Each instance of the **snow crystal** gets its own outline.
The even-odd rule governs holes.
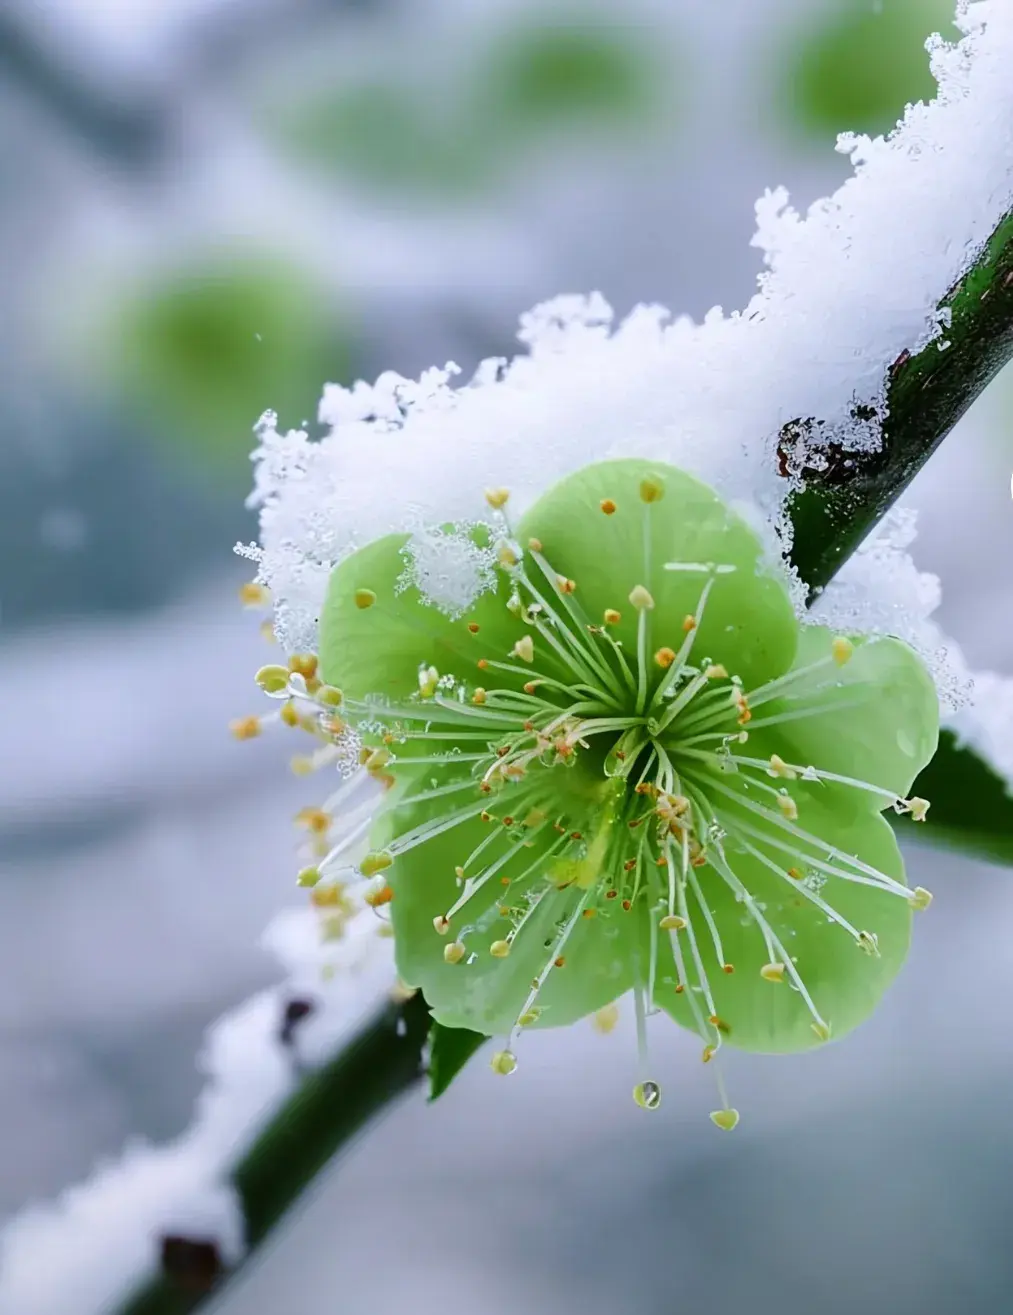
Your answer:
[[[264,941],[290,972],[283,986],[262,992],[209,1028],[202,1065],[210,1077],[189,1130],[165,1147],[132,1143],[117,1162],[100,1165],[90,1180],[67,1191],[54,1203],[30,1206],[8,1222],[0,1233],[0,1315],[106,1315],[156,1272],[158,1238],[169,1233],[215,1243],[226,1266],[240,1260],[244,1249],[242,1210],[228,1179],[229,1171],[299,1081],[291,1056],[277,1039],[283,1003],[297,995],[311,997],[316,1007],[299,1029],[298,1050],[301,1063],[318,1063],[329,1058],[395,984],[391,940],[377,936],[377,917],[369,908],[350,920],[340,941],[323,943],[313,910],[284,911],[266,931]]]
[[[971,697],[972,679],[960,648],[945,636],[932,617],[942,598],[938,576],[919,571],[907,550],[917,535],[917,514],[912,508],[898,507],[889,512],[875,532],[858,548],[809,611],[809,620],[841,631],[888,635],[907,641],[923,659],[934,677],[944,717],[965,705]]]
[[[929,43],[940,94],[930,105],[914,104],[887,139],[844,136],[838,147],[851,157],[855,173],[834,195],[797,214],[780,188],[758,202],[756,237],[766,265],[758,292],[743,311],[727,315],[715,307],[699,325],[656,306],[640,306],[618,324],[601,295],[556,297],[523,316],[520,337],[527,351],[512,361],[486,361],[462,387],[453,364],[412,381],[388,372],[372,384],[326,388],[318,417],[329,432],[317,442],[301,431],[280,434],[270,414],[261,423],[252,503],[261,515],[260,576],[276,596],[279,635],[288,649],[311,647],[330,569],[357,546],[390,531],[408,532],[419,516],[430,526],[481,519],[486,487],[508,487],[516,515],[560,476],[591,461],[627,455],[674,462],[716,486],[726,498],[754,507],[772,544],[791,481],[779,475],[776,449],[781,428],[794,421],[818,420],[823,435],[852,450],[879,441],[874,424],[853,419],[854,406],[881,407],[888,368],[899,356],[944,332],[937,306],[1013,204],[1013,158],[1007,149],[1013,110],[1013,8],[1004,0],[963,1],[958,9],[959,44]]]
[[[463,614],[481,594],[496,589],[495,551],[480,546],[473,536],[479,528],[487,531],[486,537],[491,538],[488,527],[465,524],[452,531],[441,527],[420,527],[409,539],[403,552],[407,564],[398,582],[398,593],[413,585],[425,601],[437,607],[453,619]]]
[[[1013,679],[992,672],[975,672],[973,699],[946,722],[955,733],[960,744],[969,745],[1005,780],[1007,793],[1013,794]]]

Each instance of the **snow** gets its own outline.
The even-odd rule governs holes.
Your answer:
[[[0,1234],[0,1315],[106,1315],[155,1272],[158,1238],[167,1233],[214,1241],[225,1264],[237,1262],[243,1254],[243,1220],[238,1198],[228,1182],[229,1171],[300,1080],[289,1053],[277,1040],[284,1001],[309,996],[317,1008],[300,1025],[296,1044],[301,1064],[317,1064],[330,1057],[395,985],[390,940],[378,933],[377,917],[368,908],[349,921],[342,939],[324,943],[316,916],[309,909],[290,909],[277,916],[263,940],[290,974],[282,986],[261,992],[209,1028],[202,1065],[209,1078],[192,1123],[182,1136],[165,1146],[132,1143],[117,1161],[99,1165],[90,1180],[66,1191],[56,1202],[29,1207],[11,1220]]]
[[[741,313],[713,310],[698,324],[654,306],[640,306],[618,324],[601,295],[556,297],[523,316],[520,338],[527,350],[511,362],[485,361],[462,387],[454,363],[410,381],[390,372],[349,389],[327,386],[318,413],[327,434],[318,441],[302,430],[280,434],[270,413],[261,421],[252,501],[261,514],[260,574],[275,596],[280,635],[289,650],[315,648],[316,622],[331,567],[356,547],[386,532],[482,519],[485,488],[509,486],[515,514],[565,473],[595,460],[627,454],[673,462],[709,481],[729,500],[752,508],[774,546],[790,481],[779,476],[774,452],[781,427],[796,418],[821,420],[824,435],[852,450],[877,442],[875,427],[851,420],[854,404],[881,405],[890,363],[944,332],[937,306],[1013,203],[1013,161],[1006,148],[1013,111],[1013,11],[999,0],[982,0],[959,6],[960,43],[932,42],[932,65],[941,87],[931,105],[914,105],[887,139],[843,136],[838,147],[850,156],[855,174],[833,195],[798,216],[783,190],[770,191],[758,202],[756,243],[767,265],[757,293]]]

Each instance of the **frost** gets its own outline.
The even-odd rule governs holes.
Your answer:
[[[418,590],[424,602],[433,605],[454,620],[463,614],[478,597],[496,588],[495,554],[490,547],[482,547],[476,540],[477,534],[491,540],[492,535],[488,526],[465,523],[455,530],[422,526],[414,532],[402,551],[407,565],[398,582],[398,593],[413,585]]]
[[[877,529],[850,558],[810,610],[809,619],[838,630],[894,636],[910,644],[924,660],[935,680],[943,716],[953,713],[969,701],[974,683],[959,647],[945,636],[932,617],[941,600],[939,577],[918,570],[908,551],[917,534],[917,514],[912,508],[893,508]]]
[[[1005,780],[1007,792],[1013,796],[1013,679],[991,672],[975,673],[973,699],[948,720],[948,725],[961,745],[969,745]]]
[[[463,385],[453,364],[411,381],[392,373],[348,389],[328,385],[318,415],[327,435],[316,441],[300,430],[281,435],[271,414],[261,422],[252,502],[261,516],[260,577],[275,594],[279,635],[288,650],[314,648],[316,627],[330,569],[356,547],[383,534],[482,519],[484,488],[509,487],[514,515],[565,473],[596,460],[625,455],[669,461],[701,476],[731,502],[752,507],[773,551],[791,479],[780,474],[777,447],[782,428],[793,425],[795,469],[813,459],[811,433],[852,450],[876,445],[890,364],[946,331],[936,308],[1013,204],[1013,158],[1007,149],[1013,108],[1013,8],[1004,0],[965,1],[958,10],[961,43],[932,42],[932,66],[941,88],[935,102],[910,106],[902,123],[887,139],[844,136],[838,145],[854,164],[854,174],[836,193],[799,215],[783,189],[768,191],[758,204],[756,237],[766,267],[757,293],[743,311],[727,315],[715,307],[699,325],[656,306],[639,306],[618,323],[601,295],[556,297],[523,316],[520,337],[526,351],[512,361],[486,360]],[[453,607],[464,599],[463,576],[454,576]]]
[[[54,1203],[30,1206],[8,1222],[0,1233],[0,1315],[106,1315],[156,1272],[159,1238],[167,1233],[215,1242],[225,1265],[243,1257],[244,1229],[240,1203],[228,1180],[229,1171],[300,1080],[291,1055],[277,1040],[283,1003],[297,995],[311,997],[317,1008],[299,1027],[298,1052],[301,1064],[315,1064],[329,1058],[395,984],[391,940],[377,936],[377,919],[370,908],[350,920],[340,941],[322,943],[318,921],[309,908],[282,912],[265,932],[264,942],[289,972],[284,986],[260,993],[209,1028],[203,1065],[209,1079],[190,1128],[164,1147],[135,1142],[117,1162],[100,1165],[90,1180],[68,1190]]]

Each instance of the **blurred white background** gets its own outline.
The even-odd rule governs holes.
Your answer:
[[[753,290],[752,203],[765,187],[785,183],[799,208],[837,186],[849,166],[832,148],[837,130],[886,130],[910,100],[932,95],[923,39],[947,23],[945,0],[317,0],[3,0],[0,4],[0,249],[5,293],[0,329],[0,735],[0,1216],[59,1191],[136,1134],[166,1141],[186,1126],[201,1079],[194,1062],[206,1024],[280,972],[257,938],[274,912],[292,903],[293,813],[314,791],[286,776],[287,744],[233,744],[224,726],[251,705],[264,642],[235,599],[245,572],[230,548],[256,531],[244,508],[252,424],[269,405],[291,426],[313,418],[321,384],[511,352],[517,315],[552,293],[600,289],[622,315],[642,299],[694,314],[743,304]],[[926,1315],[1004,1310],[1013,1277],[1003,1222],[1013,1206],[1006,1002],[1013,977],[1003,920],[1013,908],[1007,873],[919,850],[910,866],[939,896],[905,978],[864,1032],[816,1057],[728,1066],[744,1125],[724,1139],[705,1120],[710,1098],[692,1046],[660,1026],[651,1042],[666,1099],[650,1118],[630,1104],[633,1045],[625,1025],[606,1039],[587,1028],[532,1038],[510,1083],[494,1081],[480,1062],[436,1108],[411,1099],[365,1138],[218,1307],[221,1315],[438,1311],[464,1303],[480,1311],[843,1315],[857,1308]],[[943,622],[975,666],[1013,670],[1009,596],[1012,381],[1001,378],[911,491],[922,518],[918,562],[944,577]]]

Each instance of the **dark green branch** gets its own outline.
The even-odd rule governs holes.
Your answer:
[[[429,1028],[429,1013],[420,995],[402,1005],[385,1007],[326,1066],[310,1074],[277,1113],[234,1170],[231,1178],[240,1198],[246,1229],[246,1243],[251,1250],[257,1247],[338,1150],[347,1144],[371,1121],[423,1077],[422,1055]],[[120,1315],[189,1315],[230,1276],[221,1264],[213,1238],[161,1239],[163,1272],[134,1295],[120,1310]]]
[[[1013,354],[1013,212],[997,228],[979,257],[939,305],[952,318],[939,337],[950,344],[943,351],[935,340],[916,354],[904,353],[890,367],[880,450],[847,453],[831,442],[822,446],[825,469],[805,469],[806,490],[792,499],[790,512],[796,535],[791,558],[813,595],[823,588],[894,503],[956,423]],[[794,421],[781,432],[781,455],[788,464],[797,439],[820,448],[820,420],[809,418]],[[878,419],[872,407],[856,407],[855,419],[875,423]]]

